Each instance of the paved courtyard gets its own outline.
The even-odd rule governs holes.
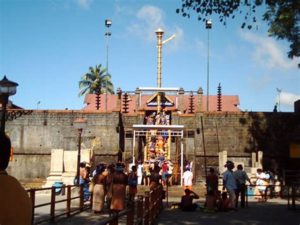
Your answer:
[[[224,212],[206,213],[199,209],[194,212],[183,212],[176,208],[165,207],[158,218],[156,225],[300,225],[300,210],[294,211],[287,210],[287,204],[286,200],[276,199],[272,199],[265,203],[259,203],[250,200],[249,206],[243,209],[240,208],[236,211]],[[63,218],[53,223],[42,223],[45,224],[70,225],[96,225],[104,218],[108,216],[107,214],[99,215],[95,215],[90,209],[69,218]],[[179,200],[174,198],[170,200],[169,205],[173,202]],[[199,200],[199,205],[203,205],[203,200]],[[126,224],[121,221],[120,224]]]

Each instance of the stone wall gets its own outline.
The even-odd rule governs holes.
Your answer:
[[[78,133],[72,124],[75,118],[83,117],[87,119],[87,127],[83,130],[82,139],[82,148],[94,148],[95,161],[116,161],[119,150],[119,133],[116,131],[119,124],[119,112],[105,113],[74,111],[69,111],[35,111],[29,115],[24,115],[12,121],[8,121],[6,125],[6,131],[9,135],[14,149],[14,157],[9,166],[8,171],[13,175],[19,179],[44,178],[48,176],[50,168],[51,149],[77,150],[78,141]]]
[[[15,153],[14,158],[8,169],[10,173],[20,179],[41,178],[46,178],[49,173],[51,149],[77,150],[77,132],[74,128],[72,122],[75,118],[82,117],[87,119],[87,127],[83,132],[82,147],[86,149],[93,148],[96,162],[104,161],[109,163],[117,160],[121,152],[123,159],[129,162],[132,155],[132,124],[142,124],[144,120],[144,114],[129,115],[124,113],[120,116],[118,112],[106,113],[75,111],[35,111],[30,115],[25,115],[12,121],[7,121],[6,130],[11,138]],[[172,124],[185,125],[185,134],[183,142],[185,159],[194,162],[195,175],[200,178],[204,173],[204,158],[206,154],[207,166],[218,167],[218,152],[227,151],[229,159],[243,163],[246,167],[251,165],[251,153],[260,150],[264,152],[264,167],[287,166],[289,145],[293,133],[300,124],[300,118],[293,113],[232,113],[221,112],[217,113],[198,113],[191,115],[172,115]],[[180,143],[180,139],[172,139],[172,156],[175,160],[177,145],[177,154]],[[143,151],[143,143],[142,139],[136,139],[136,152]]]

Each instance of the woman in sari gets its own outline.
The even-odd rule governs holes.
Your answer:
[[[93,201],[92,208],[95,214],[96,213],[101,213],[104,207],[105,198],[106,192],[106,176],[104,173],[104,172],[106,168],[103,164],[99,164],[101,165],[97,165],[96,172],[96,173],[93,178],[94,187],[93,190]]]

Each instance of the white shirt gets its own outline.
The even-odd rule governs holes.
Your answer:
[[[187,170],[187,172],[186,170],[183,174],[183,180],[184,186],[192,186],[193,177],[193,173],[192,172]]]

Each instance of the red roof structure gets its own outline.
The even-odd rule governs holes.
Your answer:
[[[189,93],[190,94],[185,94],[169,95],[163,96],[163,103],[162,107],[169,111],[176,111],[183,114],[192,114],[196,112],[202,112],[206,111],[207,107],[207,96],[200,94],[193,95]],[[113,95],[109,94],[100,94],[100,100],[99,109],[97,109],[96,96],[95,94],[90,94],[86,95],[84,102],[86,105],[82,110],[92,111],[96,110],[100,112],[124,111],[124,101],[125,97],[124,93],[117,94]],[[152,94],[136,94],[132,92],[128,94],[128,106],[127,113],[131,114],[135,114],[139,111],[154,111],[157,109],[156,96]],[[241,110],[238,108],[239,102],[239,95],[222,95],[220,98],[220,111],[227,112],[237,112]],[[209,111],[214,112],[218,111],[218,95],[210,95],[209,98]]]

